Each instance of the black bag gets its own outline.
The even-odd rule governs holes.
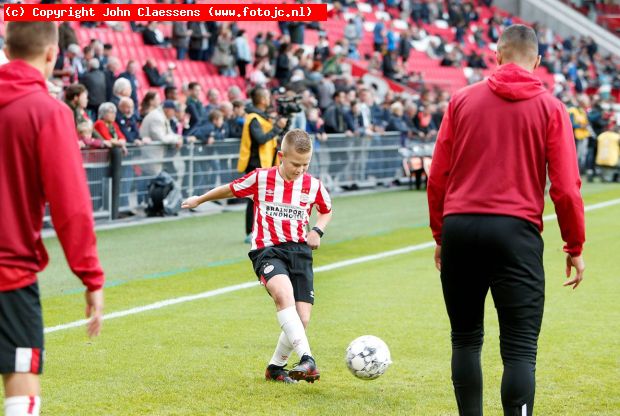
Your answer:
[[[146,213],[148,217],[159,216],[177,216],[180,208],[182,197],[181,193],[173,178],[165,171],[162,171],[159,175],[152,179],[147,188],[148,195]]]

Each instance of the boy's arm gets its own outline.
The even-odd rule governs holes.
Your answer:
[[[193,196],[187,199],[182,203],[181,207],[190,209],[195,208],[199,205],[205,202],[217,200],[230,198],[235,197],[231,189],[229,184],[225,184],[215,188],[211,190],[200,196]]]
[[[193,196],[189,198],[182,203],[182,208],[194,208],[205,202],[210,201],[235,197],[240,198],[251,197],[257,193],[257,179],[256,170],[255,170],[232,182],[213,189],[201,196]]]
[[[331,219],[332,215],[332,210],[326,213],[322,213],[318,212],[317,217],[317,221],[314,227],[308,232],[307,239],[307,244],[310,248],[314,249],[318,249],[320,247],[321,239],[322,235]],[[317,231],[313,228],[317,228],[321,230],[321,234]]]
[[[327,226],[331,220],[332,216],[332,211],[330,211],[326,213],[322,213],[318,212],[317,215],[317,221],[314,227],[318,227],[321,231],[325,232],[325,230]]]

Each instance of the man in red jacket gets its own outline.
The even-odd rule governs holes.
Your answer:
[[[50,97],[45,82],[51,74],[56,60],[58,35],[54,22],[9,22],[6,27],[6,52],[10,62],[0,67],[0,187],[0,370],[3,378],[5,394],[5,416],[38,415],[40,407],[40,384],[39,380],[44,356],[42,315],[36,274],[45,268],[49,259],[40,236],[46,200],[49,205],[54,226],[70,267],[86,287],[86,315],[92,318],[88,325],[88,334],[93,337],[99,333],[102,321],[104,276],[97,255],[91,204],[71,110],[63,103]]]
[[[504,366],[501,393],[504,415],[532,415],[534,398],[537,344],[543,313],[544,297],[543,242],[540,234],[543,227],[542,217],[547,172],[551,182],[550,195],[554,203],[562,237],[565,242],[567,286],[577,287],[583,278],[584,262],[581,254],[585,238],[584,211],[570,119],[564,106],[546,90],[533,72],[540,62],[536,35],[530,27],[514,25],[505,30],[498,44],[497,59],[500,65],[490,78],[461,90],[453,96],[440,128],[428,185],[428,196],[431,228],[437,244],[434,261],[441,274],[442,288],[452,331],[452,377],[460,416],[482,415],[482,378],[480,355],[483,339],[483,318],[485,297],[490,288],[498,315],[500,327],[500,348]],[[573,266],[577,273],[570,278]]]

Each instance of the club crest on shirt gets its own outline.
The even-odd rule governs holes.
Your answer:
[[[300,196],[300,202],[304,203],[308,203],[310,198],[308,194],[304,193],[303,192]]]

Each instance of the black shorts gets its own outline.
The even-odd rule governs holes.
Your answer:
[[[265,286],[270,278],[277,275],[282,274],[289,276],[293,287],[295,301],[299,301],[314,304],[314,294],[313,285],[312,250],[306,243],[301,243],[289,242],[274,246],[256,250],[250,251],[248,255],[252,261],[254,270],[260,282]]]
[[[36,282],[29,286],[12,291],[0,292],[0,374],[21,373],[27,373],[42,374],[44,351],[43,326],[38,286]]]

